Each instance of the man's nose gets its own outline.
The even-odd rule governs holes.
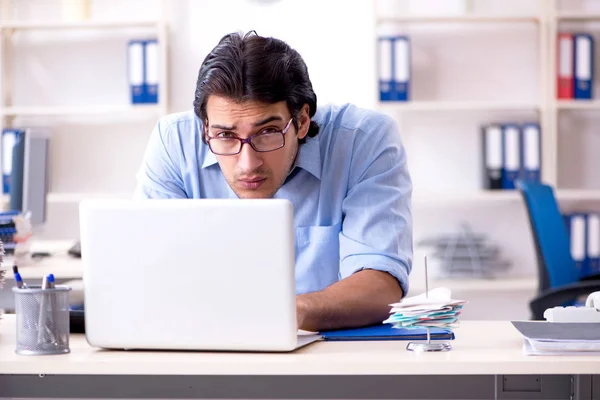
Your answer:
[[[262,159],[258,153],[251,147],[249,143],[245,143],[242,147],[238,159],[238,167],[243,171],[252,171],[260,167],[263,163]]]

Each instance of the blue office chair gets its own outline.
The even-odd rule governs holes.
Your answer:
[[[542,320],[544,311],[548,308],[575,304],[577,297],[587,295],[592,292],[600,290],[600,275],[591,276],[581,279],[576,264],[571,255],[569,236],[552,188],[545,184],[529,181],[516,181],[516,187],[521,193],[525,201],[537,257],[538,275],[538,295],[529,303],[533,320]]]

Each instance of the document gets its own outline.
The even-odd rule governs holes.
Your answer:
[[[556,322],[534,321],[512,321],[513,326],[523,335],[523,353],[529,355],[600,355],[600,323],[590,323],[586,322],[580,323]]]

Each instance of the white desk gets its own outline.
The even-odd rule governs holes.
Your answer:
[[[71,354],[36,357],[15,355],[15,317],[11,315],[0,323],[0,397],[26,397],[179,398],[335,398],[346,399],[369,398],[381,399],[396,398],[460,398],[464,399],[511,398],[569,398],[573,390],[574,398],[585,399],[600,395],[600,357],[540,357],[524,356],[521,351],[522,338],[508,321],[464,321],[456,333],[451,352],[420,354],[406,351],[406,341],[356,342],[317,342],[291,353],[266,353],[111,351],[90,348],[82,335],[71,335]]]

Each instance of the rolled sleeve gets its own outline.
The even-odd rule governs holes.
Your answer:
[[[409,277],[412,267],[413,250],[411,205],[412,185],[407,165],[406,154],[395,122],[389,118],[383,118],[369,130],[356,139],[349,178],[349,190],[343,202],[344,219],[340,236],[340,276],[344,278],[360,270],[373,269],[388,272],[398,280],[405,296],[409,288]]]

